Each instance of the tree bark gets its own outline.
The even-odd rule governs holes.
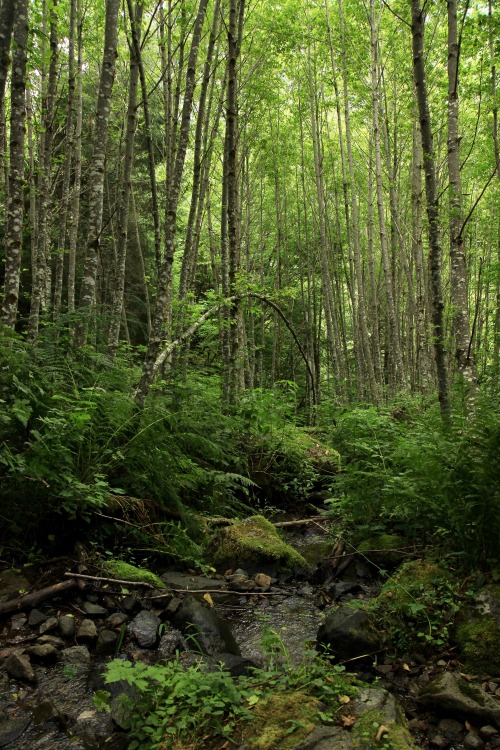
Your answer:
[[[11,92],[9,188],[5,234],[5,272],[4,291],[1,315],[3,322],[10,328],[15,329],[18,307],[23,237],[24,203],[24,155],[26,104],[26,75],[28,28],[28,0],[16,0],[15,17],[13,32],[14,47],[12,69]]]

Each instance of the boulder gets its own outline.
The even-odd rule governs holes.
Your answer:
[[[382,647],[381,637],[377,631],[373,618],[369,613],[361,609],[354,609],[346,605],[341,605],[330,610],[324,623],[320,626],[317,636],[317,642],[319,646],[329,648],[338,659],[343,661],[353,659],[378,652]]]
[[[492,674],[500,674],[500,585],[491,585],[479,591],[472,607],[468,606],[462,609],[457,618],[456,641],[460,648],[465,668],[472,672],[486,672]]]
[[[223,622],[216,612],[194,599],[186,599],[172,617],[172,623],[182,631],[193,649],[198,649],[209,655],[228,654],[241,655],[241,652],[227,624]]]
[[[77,641],[84,643],[90,643],[94,642],[97,637],[97,629],[95,624],[92,620],[85,618],[81,622],[76,635]]]
[[[500,705],[476,684],[469,683],[458,674],[450,672],[445,672],[436,679],[427,685],[421,692],[418,699],[419,704],[424,708],[442,714],[473,722],[479,722],[483,724],[492,724],[500,728]]]
[[[308,566],[306,560],[280,537],[274,526],[262,516],[253,516],[217,530],[205,553],[205,557],[220,570],[243,568],[251,575],[262,573],[272,575],[281,570],[292,570]]]

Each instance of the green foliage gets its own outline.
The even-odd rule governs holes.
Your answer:
[[[497,401],[478,396],[474,410],[468,418],[456,413],[450,428],[443,427],[437,407],[424,411],[417,410],[411,403],[391,412],[370,407],[353,409],[340,416],[332,438],[344,457],[344,469],[335,486],[342,498],[341,511],[361,531],[403,530],[406,537],[422,540],[431,535],[444,543],[449,550],[467,557],[469,562],[497,559],[500,554],[500,431],[500,409]]]
[[[131,750],[153,750],[157,748],[174,748],[181,739],[183,743],[201,743],[204,737],[210,736],[212,740],[234,740],[245,735],[245,726],[255,718],[257,707],[265,707],[278,695],[301,693],[304,699],[312,698],[316,722],[334,721],[340,695],[355,695],[356,690],[342,673],[343,669],[330,664],[314,651],[305,652],[303,661],[297,668],[293,666],[277,634],[266,630],[263,641],[269,650],[270,659],[267,668],[254,670],[252,675],[233,678],[222,667],[214,671],[201,662],[186,667],[179,656],[166,664],[149,665],[116,659],[108,664],[105,674],[105,683],[124,682],[132,687],[137,699],[129,698]],[[292,733],[299,727],[288,721],[287,734]],[[104,695],[100,690],[96,703],[102,708]],[[275,658],[277,649],[284,655],[284,664]]]

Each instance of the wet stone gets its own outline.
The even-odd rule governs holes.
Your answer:
[[[27,682],[36,682],[36,676],[33,668],[27,655],[15,653],[11,653],[5,662],[5,667],[8,674],[15,679],[18,679]]]
[[[128,618],[128,614],[118,612],[109,616],[106,620],[107,626],[111,629],[120,628],[123,623],[127,622]]]
[[[470,731],[467,735],[464,740],[464,748],[467,750],[483,750],[485,743],[477,733]]]
[[[83,664],[88,665],[90,662],[90,653],[86,646],[81,645],[67,648],[61,652],[61,659],[64,664],[71,665],[79,665]]]
[[[485,725],[479,729],[479,734],[483,740],[487,741],[496,736],[498,736],[498,730],[494,727],[490,725]]]
[[[28,649],[29,655],[36,660],[46,663],[53,663],[57,660],[58,656],[58,651],[56,647],[52,645],[47,643],[48,644],[36,644]]]
[[[61,636],[65,639],[69,640],[75,638],[75,618],[70,615],[64,615],[59,618],[59,631]]]
[[[450,740],[455,742],[461,740],[464,732],[464,725],[460,722],[453,719],[446,718],[441,720],[438,725],[438,729],[439,733],[443,735]]]
[[[46,614],[37,609],[33,609],[30,613],[28,620],[29,626],[34,628],[39,626],[45,622],[48,618]]]
[[[31,721],[29,717],[18,717],[3,721],[0,722],[0,748],[2,748],[13,743],[19,739],[28,727]]]
[[[95,623],[91,620],[86,618],[81,622],[77,632],[77,636],[76,637],[78,641],[92,643],[97,637],[97,629]]]
[[[61,648],[64,646],[64,642],[61,639],[53,635],[47,634],[43,635],[37,639],[37,644],[49,644],[57,648]]]
[[[82,606],[83,612],[90,617],[106,617],[108,614],[108,610],[98,604],[89,601],[85,601]]]
[[[42,635],[48,632],[55,630],[58,626],[58,617],[49,617],[46,621],[42,623],[38,632]]]
[[[432,748],[437,748],[437,750],[445,750],[450,744],[450,740],[441,735],[442,734],[437,734],[430,740],[430,744]]]
[[[12,630],[16,631],[20,631],[27,623],[27,617],[22,613],[13,616],[11,620],[11,626]]]
[[[39,725],[51,721],[59,719],[60,715],[56,707],[51,701],[45,700],[38,704],[33,711],[33,720],[35,725]]]
[[[117,634],[113,630],[104,629],[99,633],[96,645],[96,653],[104,655],[108,655],[116,653],[116,649],[118,638]]]
[[[138,592],[134,591],[123,599],[120,604],[121,607],[125,612],[130,613],[139,608],[140,604],[140,598]]]

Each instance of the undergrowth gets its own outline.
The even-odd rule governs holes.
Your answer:
[[[262,643],[268,654],[268,661],[265,668],[253,669],[249,675],[233,677],[221,666],[214,671],[201,661],[189,666],[184,665],[180,656],[164,664],[149,665],[116,659],[107,664],[104,682],[126,684],[128,688],[119,699],[129,719],[130,750],[156,750],[183,747],[219,746],[220,741],[239,742],[245,735],[245,726],[255,719],[256,711],[266,707],[281,694],[300,694],[303,702],[306,698],[314,699],[314,718],[318,724],[333,722],[341,705],[358,691],[343,673],[343,668],[333,665],[315,651],[306,651],[300,664],[294,667],[278,634],[268,628],[264,632]],[[284,721],[284,734],[292,734],[300,728],[300,722],[293,720],[298,716],[289,716]],[[100,691],[95,698],[99,707],[109,707],[110,693]]]

